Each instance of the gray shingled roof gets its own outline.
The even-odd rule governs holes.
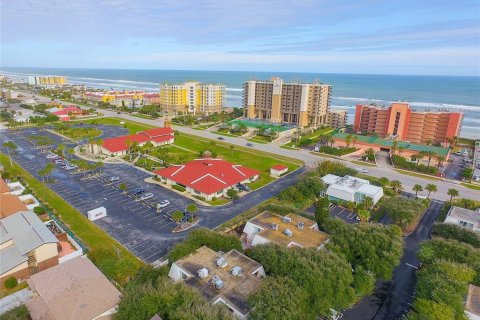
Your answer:
[[[4,243],[12,239],[13,244],[6,247],[0,251],[0,274],[5,272],[27,260],[25,255],[32,250],[37,248],[42,245],[48,243],[55,243],[59,241],[32,211],[21,211],[0,220],[0,243]]]

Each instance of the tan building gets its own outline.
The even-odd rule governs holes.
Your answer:
[[[327,118],[327,122],[330,127],[335,128],[344,128],[346,127],[347,115],[347,111],[345,110],[331,109],[328,111]]]
[[[408,103],[392,103],[391,107],[386,107],[375,105],[357,105],[355,114],[354,127],[355,132],[360,133],[369,133],[376,134],[381,137],[395,137],[401,141],[407,141],[413,143],[439,143],[444,145],[448,143],[448,139],[459,135],[461,128],[463,117],[463,112],[435,111],[416,111],[411,109]]]
[[[244,97],[243,104],[246,111],[246,117],[252,119],[268,120],[274,123],[287,123],[297,125],[301,127],[310,126],[317,127],[327,123],[327,116],[329,105],[331,86],[326,84],[316,83],[307,84],[297,83],[284,83],[283,79],[277,77],[273,77],[268,81],[247,81],[244,85]]]
[[[28,83],[31,85],[43,85],[41,86],[48,85],[63,85],[67,83],[66,78],[61,76],[29,76],[28,79]]]
[[[160,105],[164,112],[169,113],[182,112],[196,114],[205,114],[220,113],[225,103],[225,95],[226,89],[225,85],[219,84],[203,84],[199,82],[190,81],[182,84],[164,84],[160,85]]]
[[[262,280],[266,275],[264,268],[261,264],[236,250],[231,250],[227,253],[217,252],[205,246],[203,246],[192,253],[181,259],[174,262],[171,267],[169,273],[169,277],[175,281],[183,281],[189,286],[200,292],[209,302],[213,304],[222,303],[236,316],[241,319],[245,319],[252,307],[248,302],[248,297],[260,287]]]
[[[18,212],[0,220],[0,288],[3,286],[6,279],[13,276],[18,280],[22,280],[33,274],[51,267],[58,264],[58,240],[33,212],[29,211]]]

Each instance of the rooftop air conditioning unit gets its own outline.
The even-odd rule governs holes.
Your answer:
[[[298,229],[303,230],[305,225],[304,226],[304,222],[299,222],[297,225]]]
[[[227,262],[225,258],[223,257],[219,257],[216,259],[216,263],[218,267],[223,268],[226,266],[227,266]]]
[[[272,224],[272,230],[278,230],[278,224],[274,223],[276,224]]]
[[[241,267],[237,266],[236,266],[232,268],[231,273],[232,275],[236,277],[240,275],[241,275],[242,271]]]
[[[220,278],[220,277],[216,275],[212,278],[212,282],[215,286],[216,290],[217,288],[218,290],[223,288],[224,287],[224,283]]]
[[[199,277],[199,278],[203,279],[207,277],[208,277],[208,269],[204,268],[203,268],[199,270],[198,269],[197,273]]]
[[[288,236],[288,237],[292,237],[293,236],[293,232],[289,229],[285,229],[284,232],[284,234]]]
[[[290,217],[286,217],[286,216],[282,218],[282,221],[285,223],[291,223],[291,221],[292,221]]]

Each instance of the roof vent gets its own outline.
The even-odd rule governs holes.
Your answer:
[[[303,230],[305,225],[304,222],[299,222],[297,225],[298,229]]]
[[[216,276],[212,277],[212,282],[215,286],[215,288],[219,290],[223,288],[224,286],[224,282],[221,280],[219,276],[215,275]]]
[[[292,219],[290,217],[284,216],[282,219],[283,222],[286,223],[291,223]]]
[[[198,269],[197,273],[199,277],[199,278],[203,279],[207,277],[208,277],[208,269],[204,268],[203,268],[199,270]]]
[[[288,237],[292,237],[293,236],[293,232],[289,229],[288,228],[284,230],[284,234],[288,236]]]
[[[223,268],[227,266],[227,262],[225,258],[223,257],[219,257],[215,260],[218,267]]]
[[[274,223],[273,225],[272,223],[272,230],[278,230],[278,224]]]
[[[241,275],[242,271],[241,267],[240,266],[236,266],[232,268],[231,273],[232,275],[236,277],[240,275]]]

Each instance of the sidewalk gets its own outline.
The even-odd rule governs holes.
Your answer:
[[[24,302],[32,297],[32,292],[30,288],[26,288],[0,299],[0,314],[2,314],[14,308],[23,304]]]

